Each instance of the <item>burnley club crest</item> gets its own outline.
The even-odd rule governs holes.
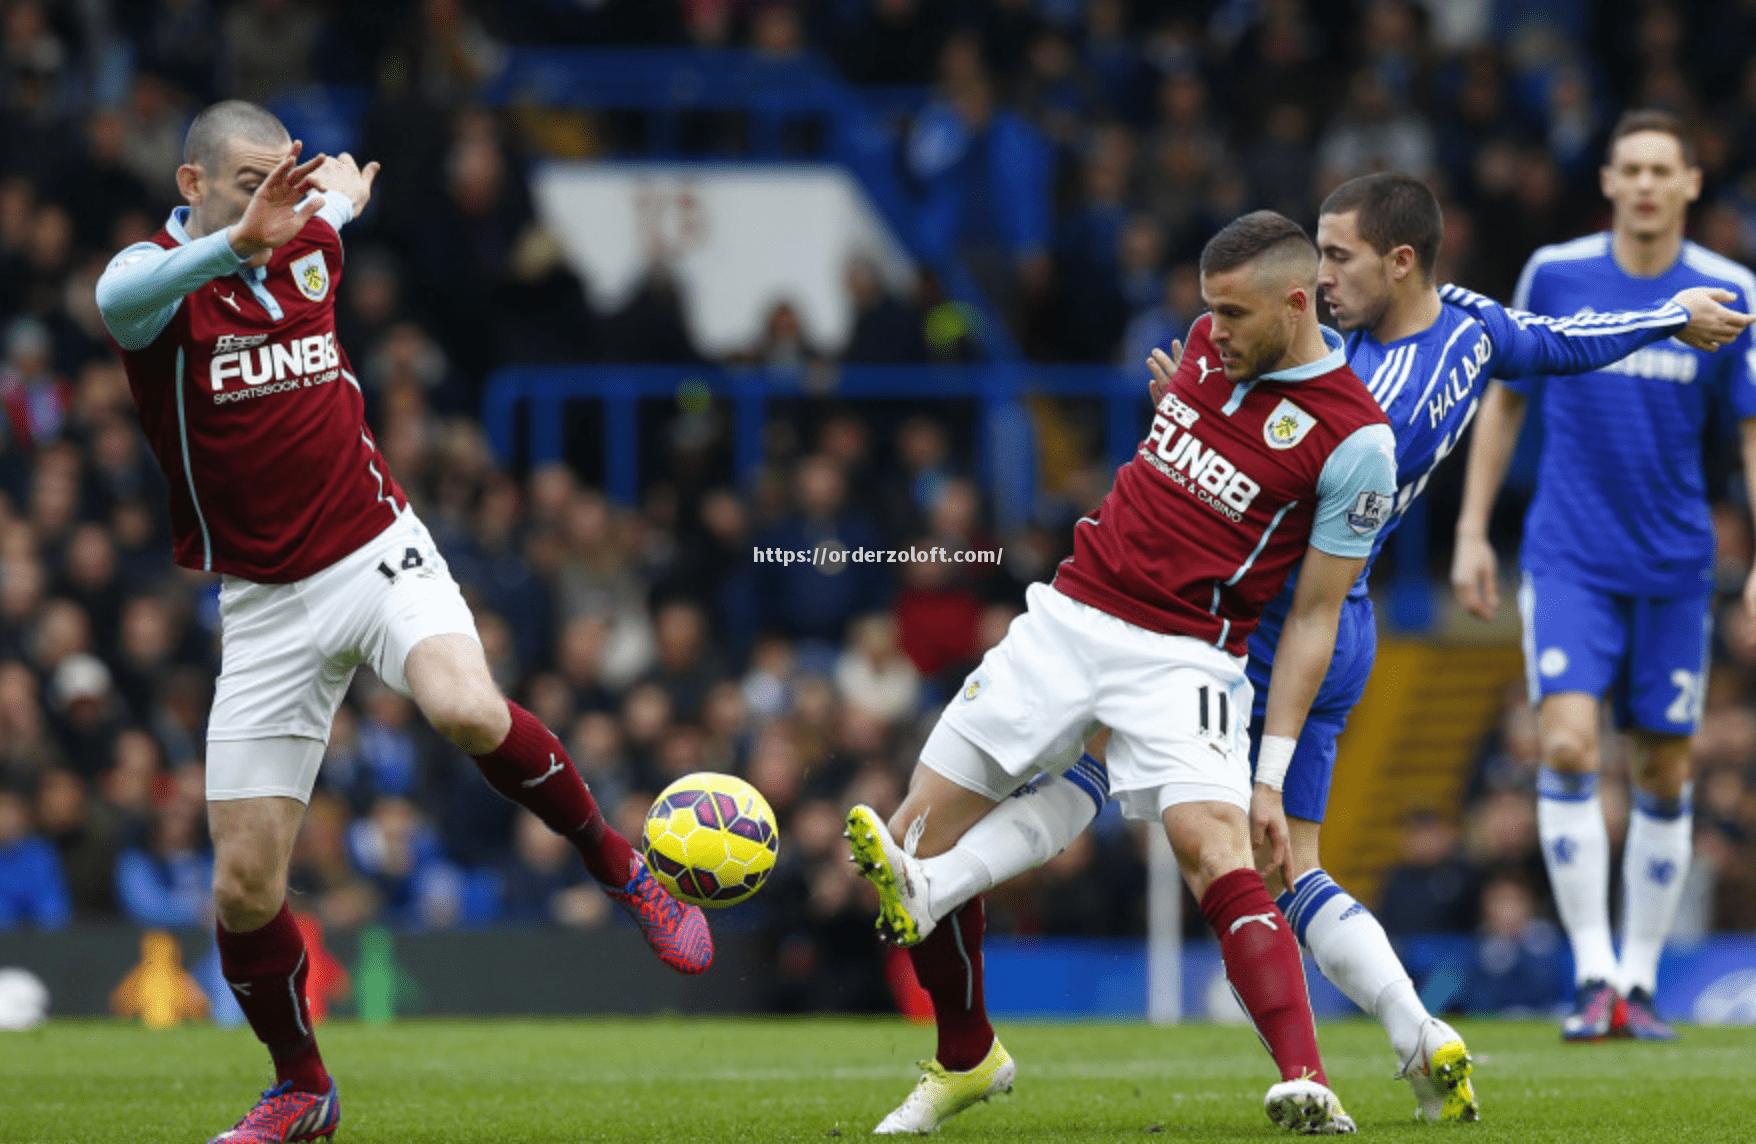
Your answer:
[[[310,301],[319,302],[326,298],[331,283],[322,251],[315,251],[292,262],[290,269],[295,283],[301,294]]]
[[[1270,415],[1264,425],[1264,441],[1272,448],[1278,450],[1290,449],[1300,443],[1317,422],[1315,417],[1289,399],[1282,399]]]

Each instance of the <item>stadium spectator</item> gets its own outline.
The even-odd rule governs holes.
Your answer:
[[[1538,897],[1522,874],[1497,874],[1488,881],[1482,892],[1482,933],[1468,982],[1459,997],[1469,1012],[1512,1014],[1547,1014],[1553,1010],[1565,991],[1564,948],[1558,927],[1537,914]]]
[[[42,773],[36,792],[36,820],[42,836],[52,843],[57,853],[74,915],[80,918],[100,918],[115,914],[116,904],[114,870],[121,843],[122,819],[111,809],[93,801],[87,781],[67,769],[55,768]]]
[[[144,845],[132,846],[122,851],[116,866],[116,895],[125,918],[142,926],[191,928],[204,924],[209,916],[212,878],[212,858],[206,847],[202,800],[198,789],[193,796],[173,797],[162,802],[154,812],[150,835]]]
[[[1456,825],[1430,810],[1411,814],[1404,828],[1401,860],[1385,877],[1376,914],[1388,933],[1398,936],[1438,933],[1467,933],[1476,929],[1479,875],[1462,854]]]
[[[29,805],[17,790],[0,788],[0,930],[29,926],[40,929],[55,929],[68,924],[73,912],[55,846],[33,830]]]

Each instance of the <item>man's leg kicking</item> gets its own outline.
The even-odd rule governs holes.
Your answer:
[[[255,1035],[269,1050],[277,1080],[234,1129],[216,1138],[228,1142],[313,1140],[333,1134],[339,1120],[339,1097],[319,1052],[306,993],[307,951],[286,902],[288,868],[293,845],[325,744],[315,739],[278,738],[208,744],[209,822],[215,855],[213,888],[216,911],[216,935],[222,971]],[[245,776],[275,776],[284,794],[249,796],[244,791],[262,788]]]
[[[714,956],[711,934],[701,909],[673,899],[660,888],[626,838],[609,825],[561,741],[528,711],[505,698],[491,679],[480,644],[471,636],[452,633],[423,638],[408,654],[405,667],[407,689],[424,715],[440,733],[473,758],[487,782],[501,795],[533,812],[552,830],[571,841],[589,872],[636,922],[648,944],[667,966],[690,975],[707,970]]]
[[[918,980],[933,1002],[937,1036],[936,1053],[911,1095],[875,1128],[877,1135],[930,1133],[951,1116],[995,1094],[1010,1090],[1016,1068],[987,1019],[983,973],[984,904],[979,895],[967,898],[923,935],[912,926],[915,915],[926,916],[919,870],[921,860],[946,851],[994,808],[997,795],[1012,779],[978,749],[942,724],[930,739],[904,801],[886,825],[870,807],[856,806],[848,814],[848,833],[853,859],[880,894],[879,934],[906,945]]]

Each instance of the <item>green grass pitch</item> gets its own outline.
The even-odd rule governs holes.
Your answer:
[[[821,1141],[864,1136],[912,1085],[914,1059],[931,1052],[931,1031],[896,1019],[413,1021],[378,1027],[332,1022],[320,1031],[326,1059],[342,1086],[341,1142],[712,1142]],[[1564,1047],[1549,1022],[1474,1022],[1461,1027],[1475,1054],[1484,1122],[1473,1126],[1417,1126],[1406,1086],[1389,1078],[1394,1064],[1377,1026],[1349,1020],[1320,1029],[1330,1077],[1365,1136],[1381,1140],[1667,1142],[1756,1139],[1745,1091],[1756,1057],[1756,1031],[1689,1028],[1678,1045],[1609,1044]],[[1247,1027],[1009,1023],[1000,1029],[1021,1070],[1014,1094],[963,1114],[939,1133],[946,1141],[1265,1141],[1282,1137],[1261,1112],[1261,1096],[1275,1077]],[[63,1021],[29,1033],[0,1034],[0,1142],[200,1142],[234,1122],[266,1081],[266,1059],[248,1031],[204,1028],[157,1032],[105,1022]]]

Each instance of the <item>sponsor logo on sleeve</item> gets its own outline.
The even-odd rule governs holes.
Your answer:
[[[1392,498],[1385,494],[1370,490],[1363,490],[1346,516],[1347,523],[1354,533],[1363,536],[1371,535],[1379,531],[1389,517]]]

